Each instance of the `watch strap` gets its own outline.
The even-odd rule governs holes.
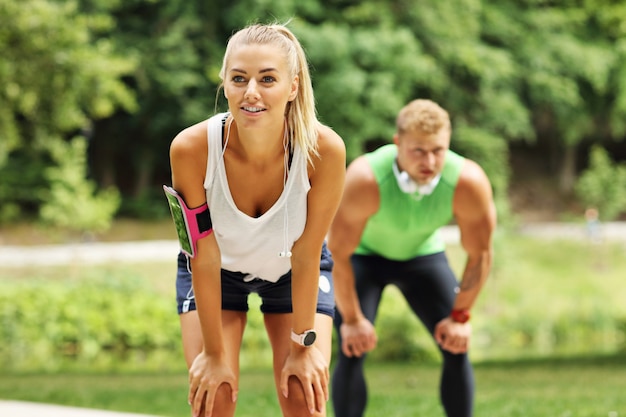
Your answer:
[[[465,323],[469,321],[471,317],[470,311],[466,309],[453,309],[450,315],[453,321],[460,323]]]
[[[300,334],[295,333],[292,328],[291,333],[291,340],[299,345],[307,347],[312,345],[316,338],[316,333],[314,329],[309,329]]]

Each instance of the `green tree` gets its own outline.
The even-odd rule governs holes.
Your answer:
[[[549,153],[551,173],[558,177],[561,191],[568,193],[572,190],[576,179],[578,164],[576,158],[579,149],[587,143],[603,143],[619,140],[626,134],[626,88],[625,55],[626,29],[622,23],[626,18],[626,9],[622,2],[597,0],[593,1],[519,2],[515,1],[489,2],[486,8],[486,38],[510,51],[518,68],[519,95],[531,116],[537,144]]]
[[[46,168],[44,175],[50,184],[48,189],[42,190],[44,204],[43,202],[40,212],[41,220],[47,224],[83,233],[100,232],[108,229],[120,203],[120,197],[117,189],[113,188],[98,191],[93,181],[86,180],[86,140],[81,137],[75,137],[71,142],[59,141],[53,141],[49,148],[54,164]]]
[[[220,55],[224,44],[220,13],[214,12],[224,6],[218,1],[198,1],[135,0],[112,2],[93,0],[81,0],[81,8],[86,12],[108,13],[116,24],[100,36],[113,42],[117,53],[132,57],[139,63],[124,79],[128,87],[134,91],[138,102],[138,111],[130,113],[121,109],[109,117],[95,123],[89,150],[91,165],[101,187],[114,185],[120,188],[130,202],[148,199],[152,193],[164,198],[154,183],[169,182],[169,166],[168,151],[170,142],[178,131],[205,118],[214,108],[215,90],[220,63],[216,57]],[[150,205],[141,203],[137,206],[127,205],[126,210],[139,214]],[[163,213],[168,209],[163,205]]]
[[[626,213],[626,164],[612,161],[605,149],[596,144],[592,149],[590,155],[589,167],[583,172],[576,184],[575,190],[578,197],[586,207],[595,207],[598,211],[602,220],[607,221],[615,220],[621,214]]]
[[[111,43],[105,39],[94,41],[93,34],[114,24],[108,15],[84,15],[78,11],[75,2],[55,2],[39,0],[26,0],[19,2],[0,0],[0,106],[0,178],[4,179],[0,186],[0,221],[6,221],[29,212],[36,213],[43,204],[44,194],[40,192],[51,188],[50,178],[45,175],[46,169],[60,166],[60,160],[53,155],[56,149],[67,147],[69,139],[77,135],[86,135],[93,120],[108,116],[119,106],[133,112],[136,104],[132,93],[121,81],[121,77],[130,71],[134,64],[133,60],[115,55]],[[78,187],[89,183],[85,176],[75,183]],[[70,194],[77,190],[69,189]]]
[[[67,142],[78,133],[88,138],[88,173],[101,189],[116,186],[123,193],[123,214],[150,216],[168,214],[159,185],[170,179],[168,151],[172,137],[183,128],[227,107],[224,99],[216,93],[224,47],[232,32],[252,22],[290,21],[309,57],[320,118],[331,126],[345,139],[350,160],[373,144],[391,141],[396,113],[409,100],[420,97],[434,99],[450,112],[453,124],[452,148],[482,164],[492,181],[499,210],[507,212],[510,146],[522,143],[535,147],[537,159],[547,149],[552,176],[559,176],[562,190],[570,190],[579,168],[575,156],[591,144],[616,143],[626,135],[626,25],[626,6],[615,0],[556,1],[434,0],[240,0],[232,3],[225,0],[27,0],[20,3],[0,0],[0,17],[8,22],[0,28],[0,52],[9,59],[0,62],[0,99],[9,104],[0,108],[0,169],[3,181],[0,185],[0,216],[12,216],[22,208],[40,207],[42,193],[23,190],[50,190],[50,178],[43,174],[53,161],[46,144],[52,136]],[[9,189],[14,194],[12,207],[4,203]],[[26,164],[31,167],[18,175],[19,167]]]

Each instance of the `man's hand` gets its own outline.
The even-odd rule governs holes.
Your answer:
[[[374,327],[370,321],[363,317],[359,320],[353,323],[342,323],[340,330],[342,341],[342,352],[348,357],[359,357],[375,348],[377,343],[377,335]]]
[[[435,328],[435,340],[443,349],[455,354],[460,354],[465,353],[469,350],[470,339],[472,331],[471,325],[469,322],[463,323],[456,322],[449,317],[447,317],[439,322]]]

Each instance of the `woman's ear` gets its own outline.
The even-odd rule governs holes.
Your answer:
[[[293,101],[297,97],[299,85],[299,77],[297,76],[295,76],[292,82],[291,91],[289,96],[288,101]]]

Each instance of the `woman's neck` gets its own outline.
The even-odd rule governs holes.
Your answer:
[[[242,158],[249,161],[258,162],[273,160],[278,154],[282,155],[285,151],[285,147],[288,143],[287,139],[286,124],[283,123],[275,128],[242,129],[234,122],[230,133],[229,146],[233,150]]]

